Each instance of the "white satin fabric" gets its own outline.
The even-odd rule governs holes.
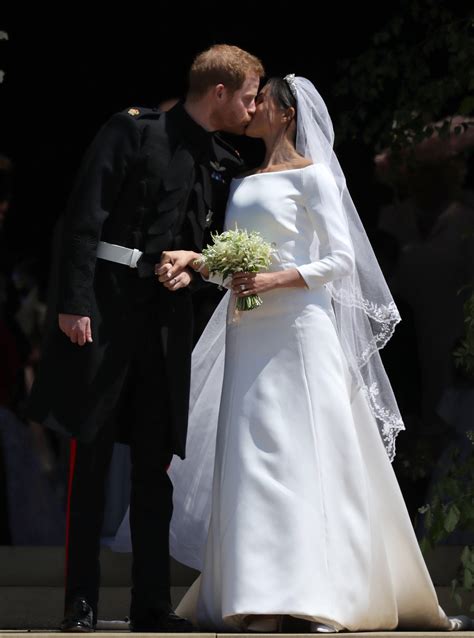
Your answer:
[[[316,164],[302,169],[260,174],[232,182],[225,227],[260,231],[265,240],[277,243],[278,257],[272,269],[297,267],[310,287],[277,289],[262,295],[263,306],[225,321],[230,292],[225,296],[193,353],[192,395],[186,460],[174,457],[169,473],[174,483],[174,510],[171,528],[171,553],[179,561],[203,571],[175,611],[197,622],[201,629],[215,631],[244,630],[245,615],[287,614],[331,625],[334,629],[351,631],[405,629],[448,630],[453,626],[439,604],[397,481],[374,418],[363,392],[354,386],[339,339],[331,298],[324,283],[351,270],[350,242],[344,240],[344,227],[340,224],[341,253],[324,255],[324,225],[341,223],[326,197],[311,205],[306,188],[331,189],[324,166]],[[117,534],[115,549],[130,548],[127,518]],[[308,254],[316,232],[321,243],[321,259],[311,264]]]

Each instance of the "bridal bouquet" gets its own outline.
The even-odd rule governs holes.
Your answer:
[[[273,250],[272,245],[264,241],[258,232],[248,232],[237,228],[218,234],[212,234],[213,244],[206,247],[202,252],[203,263],[207,266],[211,274],[221,273],[224,279],[237,272],[258,272],[270,266]],[[237,297],[236,308],[240,310],[250,310],[260,306],[263,302],[259,295],[254,294],[244,297]]]

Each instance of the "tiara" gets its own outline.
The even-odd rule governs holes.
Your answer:
[[[297,96],[297,90],[295,80],[295,75],[294,73],[286,75],[283,79],[288,83],[291,92],[295,98],[296,100]]]

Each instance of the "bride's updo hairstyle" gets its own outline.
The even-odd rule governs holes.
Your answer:
[[[285,79],[278,77],[270,77],[266,83],[269,88],[268,91],[269,96],[273,99],[277,107],[286,110],[292,107],[295,111],[295,115],[294,120],[292,120],[288,123],[288,127],[290,127],[294,121],[294,131],[293,142],[296,142],[296,128],[297,106],[297,101],[290,88],[289,84]]]

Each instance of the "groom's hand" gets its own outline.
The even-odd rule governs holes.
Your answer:
[[[182,274],[187,269],[189,265],[196,257],[196,253],[191,251],[179,250],[174,251],[163,251],[161,258],[160,263],[155,265],[155,273],[159,281],[164,284],[174,278]]]
[[[193,275],[190,269],[188,268],[182,272],[175,276],[170,278],[167,273],[171,270],[172,266],[169,262],[158,269],[163,273],[159,278],[159,280],[169,291],[175,291],[179,289],[187,286],[191,283],[193,279]]]
[[[91,323],[90,318],[86,316],[72,315],[71,314],[59,313],[58,318],[59,326],[62,332],[70,339],[72,343],[82,346],[87,342],[92,342]]]

